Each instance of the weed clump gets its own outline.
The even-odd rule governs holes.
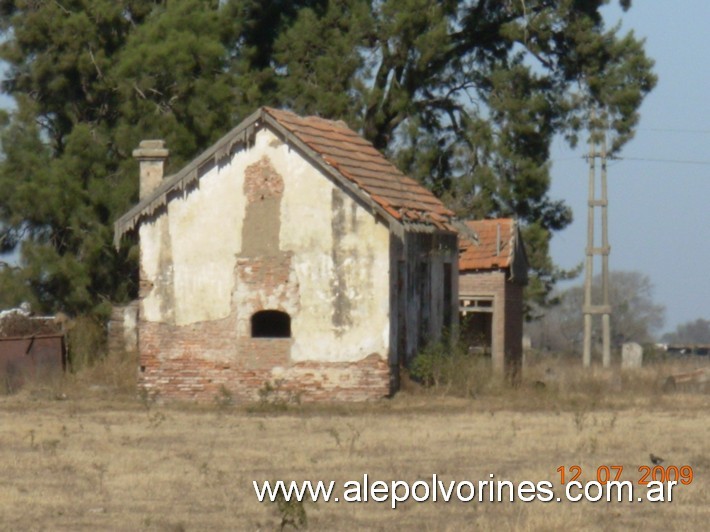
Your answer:
[[[224,385],[221,385],[214,399],[215,404],[220,411],[228,409],[235,404],[234,396],[231,390]]]
[[[305,508],[304,501],[293,498],[287,499],[279,489],[275,500],[278,513],[281,518],[280,527],[281,532],[289,527],[297,530],[301,530],[307,528],[307,516]]]
[[[278,413],[287,411],[292,406],[297,406],[301,404],[301,395],[285,388],[283,380],[278,379],[272,382],[266,380],[263,385],[258,391],[258,401],[248,406],[247,411],[251,413]]]
[[[469,352],[468,348],[462,341],[447,333],[441,339],[429,343],[414,359],[410,368],[410,376],[437,393],[462,397],[475,397],[491,384],[491,358],[483,354]]]

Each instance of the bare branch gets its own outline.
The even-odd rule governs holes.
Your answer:
[[[143,98],[141,99],[147,100],[147,98],[144,92],[139,88],[135,82],[134,81],[133,86],[134,90]]]
[[[94,66],[95,66],[99,80],[103,78],[103,74],[95,59],[95,57],[91,48],[91,46],[88,46],[89,52],[90,57]]]
[[[55,5],[61,9],[66,15],[70,15],[71,13],[71,11],[70,11],[62,5],[59,1],[55,0]]]

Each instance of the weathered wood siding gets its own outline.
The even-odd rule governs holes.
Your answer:
[[[439,339],[444,331],[454,329],[458,322],[458,264],[457,235],[443,231],[423,232],[409,231],[398,237],[391,237],[391,251],[392,263],[398,266],[391,268],[391,298],[392,318],[390,363],[392,367],[396,385],[397,367],[407,367],[427,343]]]

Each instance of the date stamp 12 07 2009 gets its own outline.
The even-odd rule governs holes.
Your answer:
[[[684,485],[688,485],[692,483],[693,479],[693,470],[691,466],[687,465],[680,466],[670,465],[668,466],[656,465],[652,467],[645,465],[638,466],[638,473],[634,481],[639,485],[648,485],[649,482],[659,482],[663,483],[674,482]],[[620,465],[602,465],[596,468],[596,481],[603,484],[612,481],[617,482],[630,479],[624,478],[624,466]],[[559,466],[556,470],[560,476],[560,483],[564,484],[577,481],[583,476],[583,470],[581,466],[577,465],[571,465],[569,466]]]

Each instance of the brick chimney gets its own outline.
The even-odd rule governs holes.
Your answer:
[[[162,140],[143,140],[137,149],[133,151],[133,157],[139,161],[140,169],[140,183],[139,198],[142,199],[149,195],[160,185],[163,178],[164,170],[164,165],[170,152],[165,148],[165,142]]]

